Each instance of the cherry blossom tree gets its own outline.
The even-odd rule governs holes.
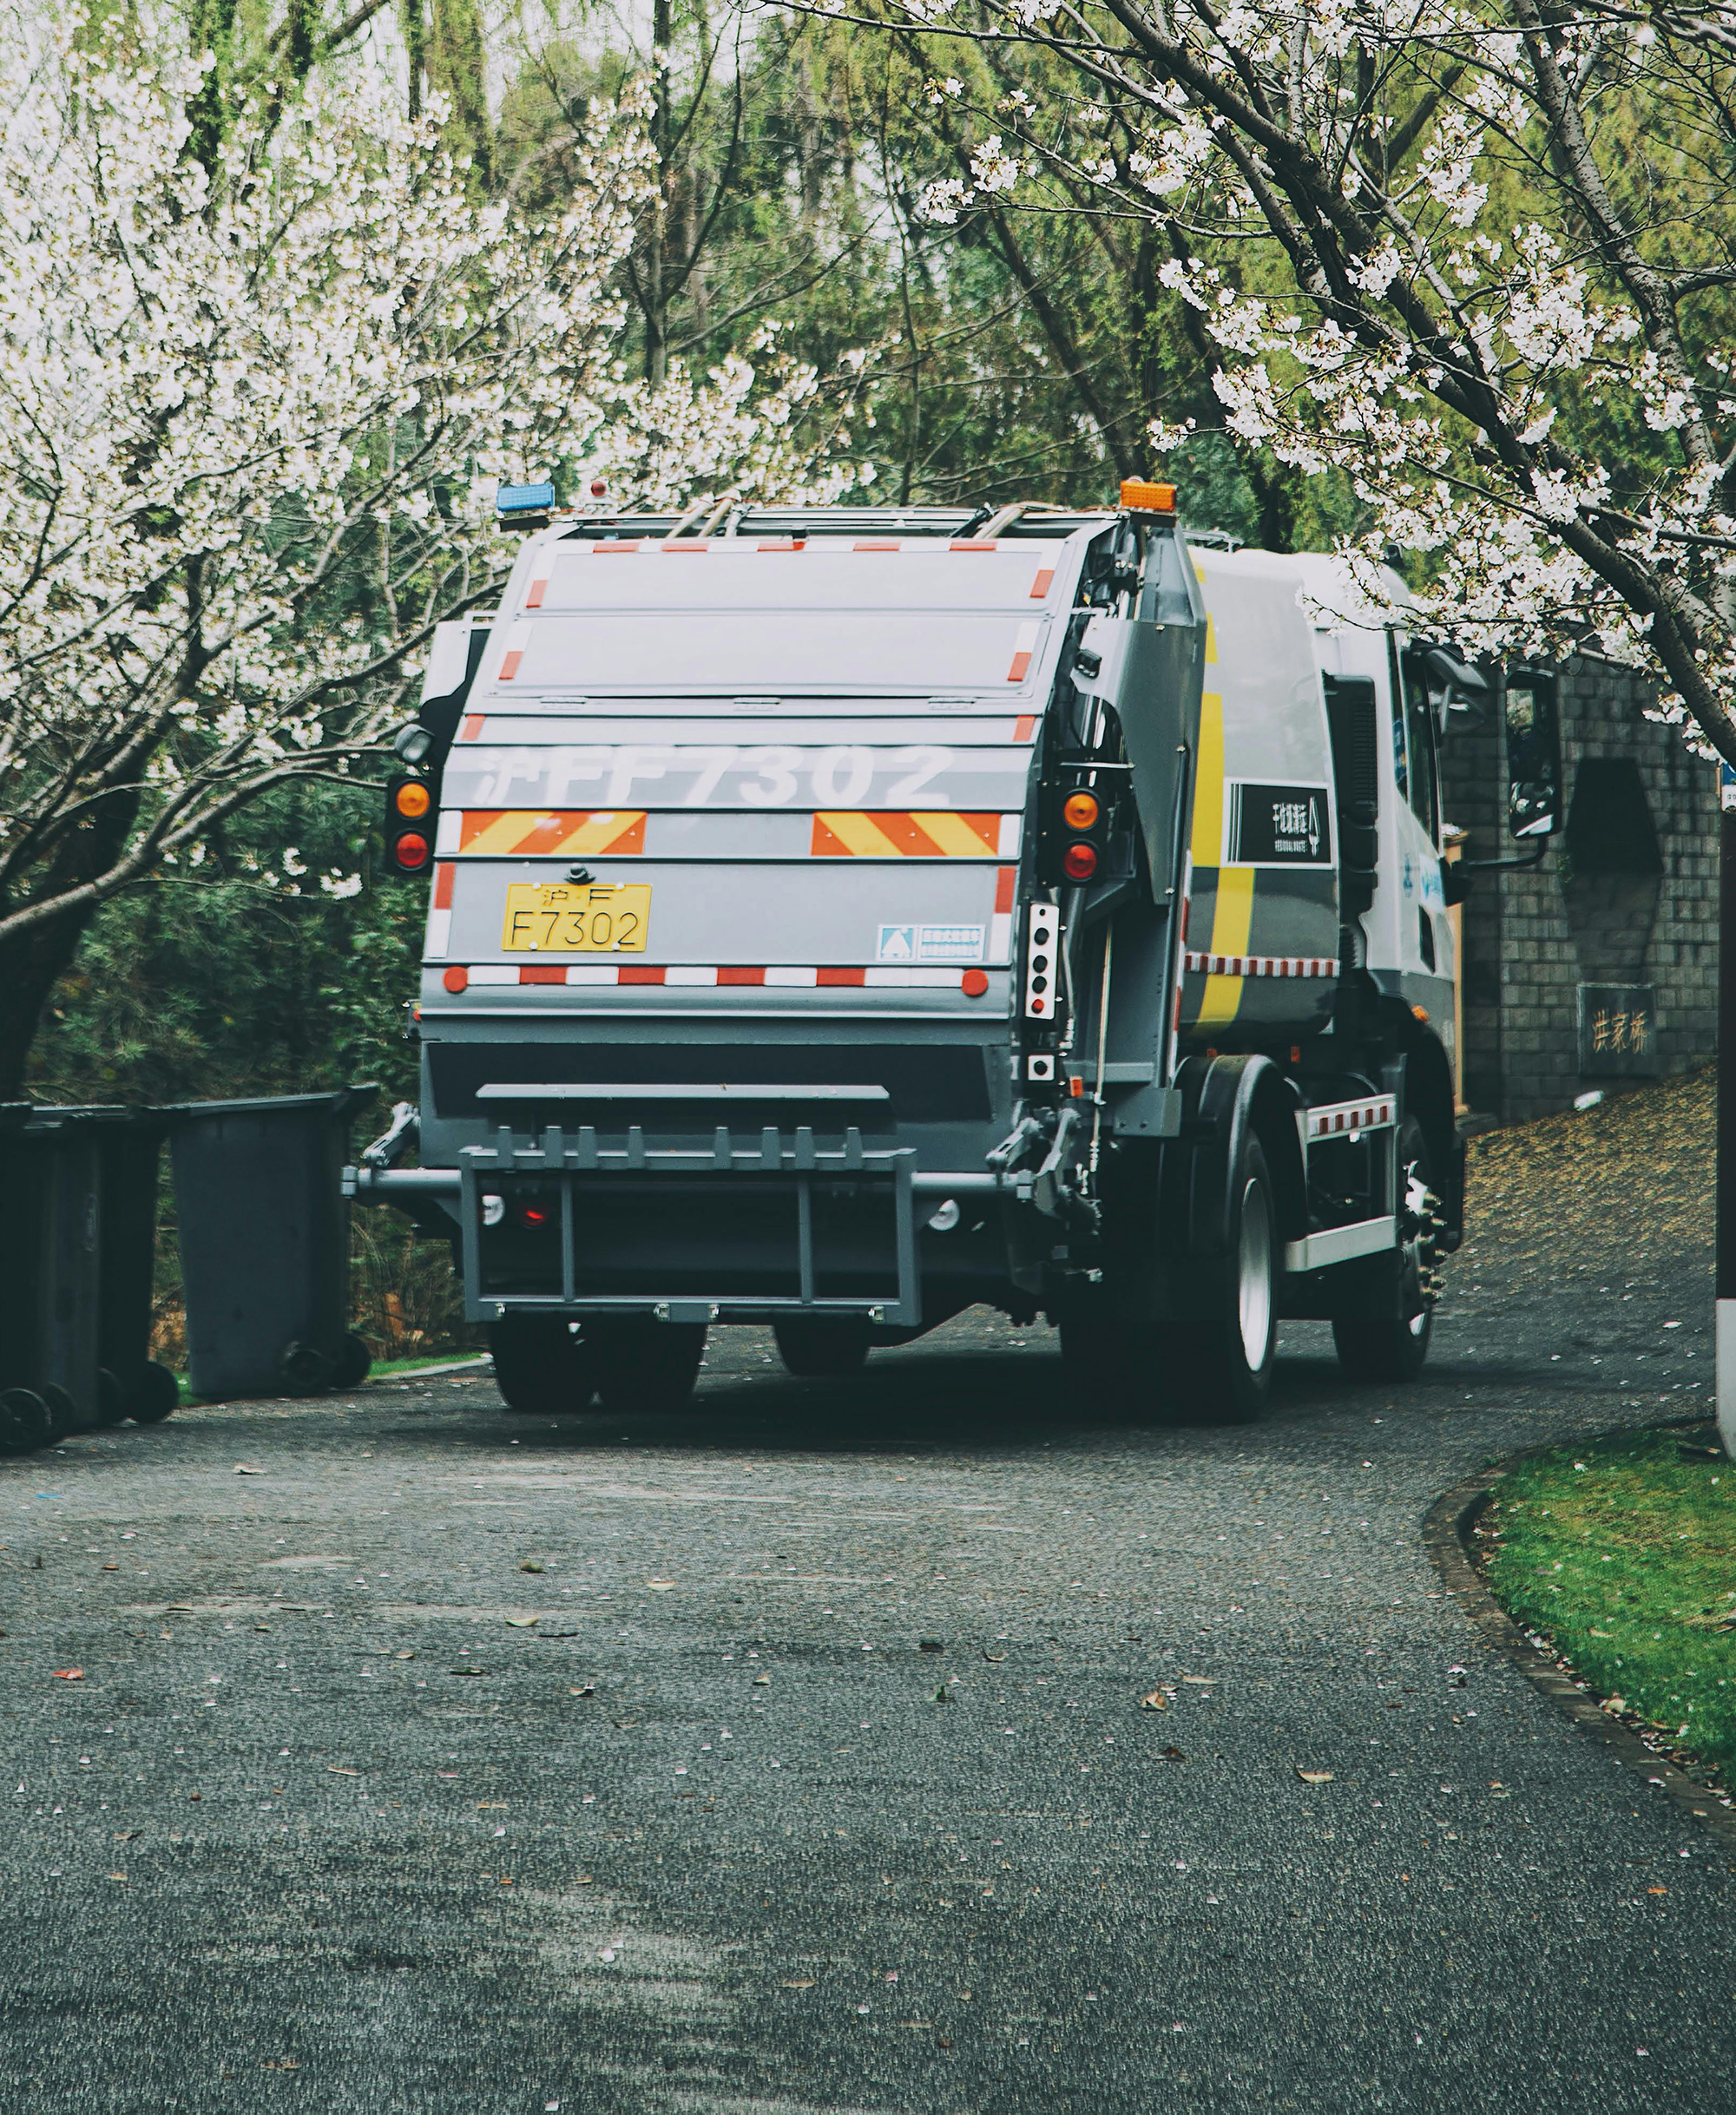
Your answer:
[[[493,516],[498,480],[544,477],[580,459],[608,466],[615,504],[716,492],[800,496],[835,490],[855,473],[808,467],[839,436],[814,417],[818,378],[762,357],[700,378],[677,370],[654,392],[618,371],[622,312],[612,289],[654,164],[640,103],[593,108],[558,208],[528,215],[490,199],[444,141],[439,100],[411,119],[391,82],[362,68],[266,88],[210,123],[211,56],[188,43],[169,0],[141,0],[108,16],[0,9],[0,1094],[16,1088],[41,1003],[101,903],[194,854],[223,818],[292,776],[345,774],[408,713],[427,640],[438,621],[490,603],[513,556]]]
[[[1352,548],[1371,589],[1389,542],[1413,552],[1430,621],[1481,650],[1560,653],[1591,640],[1660,679],[1660,717],[1693,722],[1689,738],[1736,761],[1736,15],[1728,7],[1637,9],[1604,0],[826,0],[820,9],[925,40],[940,98],[973,128],[961,174],[931,184],[924,210],[943,224],[977,211],[1086,213],[1156,224],[1169,252],[1162,279],[1183,299],[1234,438],[1305,473],[1337,473],[1353,494],[1362,525]],[[1159,458],[1184,432],[1159,424],[1150,439]]]

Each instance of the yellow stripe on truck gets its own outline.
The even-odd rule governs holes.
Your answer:
[[[1247,954],[1256,870],[1253,867],[1223,865],[1219,870],[1211,949],[1212,955],[1241,957]],[[1244,979],[1239,976],[1213,975],[1207,976],[1196,1026],[1223,1025],[1233,1020],[1239,1008]]]
[[[1195,776],[1191,851],[1195,868],[1216,867],[1223,857],[1222,834],[1224,757],[1223,706],[1220,694],[1207,693],[1201,698],[1198,765]]]

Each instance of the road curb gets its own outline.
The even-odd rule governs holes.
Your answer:
[[[1437,1500],[1423,1522],[1423,1542],[1437,1569],[1488,1650],[1499,1653],[1581,1729],[1604,1744],[1623,1764],[1642,1771],[1647,1781],[1658,1783],[1684,1816],[1736,1854],[1736,1812],[1717,1803],[1719,1796],[1663,1757],[1609,1713],[1549,1654],[1536,1647],[1496,1600],[1473,1561],[1471,1537],[1478,1518],[1494,1497],[1496,1485],[1509,1472],[1497,1466],[1461,1483]]]

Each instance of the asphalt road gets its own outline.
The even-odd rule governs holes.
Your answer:
[[[1318,1329],[1289,1330],[1272,1415],[1251,1430],[1124,1431],[1066,1410],[1050,1334],[969,1317],[843,1385],[789,1381],[758,1332],[718,1337],[691,1416],[539,1425],[506,1416],[485,1376],[372,1385],[347,1400],[214,1407],[0,1466],[0,1737],[14,1823],[1,1856],[0,2107],[69,2115],[308,2109],[426,2115],[1147,2115],[1148,2111],[1523,2110],[1726,2115],[1736,2096],[1736,1881],[1727,1855],[1474,1640],[1417,1539],[1432,1499],[1493,1455],[1633,1416],[1685,1415],[1711,1370],[1704,1256],[1556,1296],[1507,1269],[1494,1237],[1460,1259],[1428,1382],[1403,1401],[1341,1383]]]

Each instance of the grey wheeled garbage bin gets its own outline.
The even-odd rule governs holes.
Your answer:
[[[168,1416],[180,1399],[175,1375],[149,1356],[154,1300],[159,1167],[168,1120],[155,1109],[130,1110],[125,1123],[105,1123],[96,1131],[101,1179],[99,1379],[106,1422],[157,1423]]]
[[[30,1452],[52,1438],[56,1422],[47,1401],[22,1377],[30,1370],[36,1341],[34,1274],[23,1274],[35,1249],[32,1229],[23,1224],[33,1211],[34,1179],[22,1160],[19,1138],[31,1112],[28,1103],[0,1105],[0,1455],[16,1455]]]
[[[128,1120],[127,1111],[38,1106],[9,1110],[0,1130],[0,1395],[16,1395],[11,1409],[28,1426],[35,1414],[24,1398],[33,1396],[46,1406],[49,1438],[90,1428],[108,1421],[100,1358],[102,1133]]]
[[[367,1347],[348,1330],[348,1205],[340,1191],[351,1115],[375,1089],[358,1086],[333,1093],[181,1105],[161,1112],[168,1118],[187,1324],[189,1389],[196,1396],[214,1398],[293,1393],[357,1384],[369,1370]]]

